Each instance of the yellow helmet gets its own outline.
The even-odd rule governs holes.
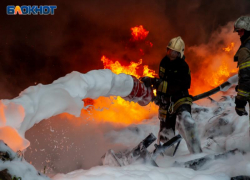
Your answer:
[[[178,52],[181,54],[181,58],[183,57],[185,48],[185,44],[181,37],[179,36],[177,37],[176,37],[170,40],[170,41],[167,47],[168,48]]]

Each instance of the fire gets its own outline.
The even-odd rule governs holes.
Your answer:
[[[229,52],[232,50],[233,50],[233,49],[235,45],[234,41],[233,43],[232,41],[229,46],[225,48],[223,48],[224,51]]]
[[[196,63],[189,63],[189,57],[187,57],[187,61],[190,65],[190,69],[195,71],[193,74],[191,71],[192,82],[190,92],[191,95],[196,95],[212,89],[224,82],[237,71],[236,64],[232,60],[232,54],[235,53],[235,43],[231,42],[227,48],[223,48],[220,43],[217,43],[217,52],[216,50],[212,52],[207,50],[212,48],[216,44],[208,45],[204,45],[192,48],[196,55],[202,59],[202,62],[198,68]],[[85,108],[82,112],[81,117],[94,120],[98,122],[112,122],[118,124],[128,125],[134,123],[139,123],[145,119],[147,119],[157,114],[159,107],[152,103],[150,105],[143,107],[133,102],[128,102],[119,97],[109,97],[111,98],[101,97],[95,100],[85,99],[84,102]],[[113,73],[118,74],[123,73],[135,76],[137,78],[144,76],[157,77],[157,74],[146,65],[143,65],[142,59],[140,59],[136,62],[131,62],[127,65],[122,64],[122,61],[118,60],[113,60],[103,55],[101,58],[105,69],[110,69]],[[130,40],[141,45],[142,41],[148,36],[149,31],[145,30],[142,25],[131,28],[132,36]],[[139,47],[138,49],[143,56],[145,54],[143,47]],[[143,41],[148,46],[152,47],[154,45],[149,41]],[[224,53],[230,51],[233,53]],[[154,90],[154,94],[156,94],[156,90]]]
[[[142,59],[140,59],[138,63],[132,62],[131,61],[129,66],[122,66],[120,62],[118,61],[113,62],[113,61],[109,59],[104,56],[102,56],[101,61],[102,61],[104,65],[104,69],[110,69],[113,73],[118,74],[123,73],[133,75],[138,78],[140,77],[136,72],[136,71],[138,68],[138,66],[142,64]]]
[[[98,122],[110,122],[125,125],[129,125],[135,123],[139,123],[144,120],[150,118],[155,115],[156,115],[158,111],[158,107],[153,103],[151,103],[147,106],[143,107],[136,103],[126,101],[120,97],[100,97],[94,100],[90,99],[83,99],[85,108],[82,111],[80,119],[82,118],[86,119],[90,119],[94,120]],[[105,69],[110,69],[113,73],[118,74],[123,73],[135,76],[137,79],[143,76],[156,77],[157,75],[155,71],[150,69],[147,65],[142,65],[142,58],[137,62],[130,62],[129,65],[124,65],[118,60],[115,61],[110,59],[103,55],[101,58]],[[143,41],[149,35],[149,31],[145,30],[141,24],[140,26],[131,28],[132,33],[131,34],[132,36],[130,40],[134,43],[138,43],[135,41]],[[68,114],[64,113],[59,116],[65,117],[71,119],[76,118]],[[144,43],[152,48],[153,44],[149,41],[145,41]],[[139,50],[141,55],[145,54],[143,49],[141,47]]]
[[[140,59],[138,63],[134,62],[130,62],[130,65],[126,66],[121,65],[119,61],[117,61],[113,62],[113,61],[108,59],[107,57],[103,56],[102,56],[101,60],[104,64],[104,68],[106,69],[110,69],[113,73],[118,74],[123,73],[135,76],[136,78],[140,78],[142,76],[154,77],[157,76],[157,75],[154,70],[149,69],[147,65],[144,65],[143,68],[143,73],[141,76],[137,71],[142,63],[142,59]],[[119,97],[118,96],[117,101],[120,105],[121,104],[127,105],[132,104],[128,102]]]
[[[216,35],[221,38],[219,40],[217,37],[216,41],[212,41],[211,43],[204,45],[193,47],[190,49],[195,52],[196,56],[200,57],[202,60],[198,67],[196,64],[191,64],[190,68],[191,70],[192,81],[191,85],[190,94],[195,95],[208,91],[220,85],[226,81],[232,76],[238,72],[237,63],[234,62],[233,57],[237,50],[234,46],[240,46],[240,42],[237,36],[231,36],[231,34],[227,34],[225,35]],[[224,45],[220,42],[225,42],[226,45]],[[193,74],[192,71],[196,71]],[[221,32],[224,33],[224,31]],[[210,52],[213,51],[213,53]],[[187,59],[188,62],[188,56]]]
[[[142,107],[136,103],[124,101],[121,97],[116,97],[106,98],[102,97],[87,104],[93,104],[93,108],[88,108],[88,117],[92,118],[99,121],[111,122],[124,124],[139,123],[143,120],[157,114],[158,108],[155,104],[152,103],[148,106]],[[199,74],[200,78],[192,74],[192,82],[193,86],[190,91],[190,94],[195,95],[202,93],[209,90],[214,87],[216,87],[224,82],[237,71],[237,68],[232,68],[235,67],[235,63],[230,63],[232,58],[230,54],[226,53],[222,53],[218,51],[218,53],[214,54],[210,54],[210,56],[205,56],[204,62],[206,63],[215,61],[216,65],[212,65],[202,70]],[[143,77],[141,76],[158,77],[155,71],[150,69],[147,65],[142,65],[143,62],[141,58],[138,62],[130,62],[129,65],[122,65],[121,61],[117,60],[115,61],[110,59],[103,55],[101,58],[105,69],[109,69],[116,74],[124,73],[132,75],[138,78]],[[154,90],[154,94],[156,93]],[[86,115],[86,109],[85,112]]]
[[[154,70],[149,69],[147,65],[144,65],[143,76],[154,77],[158,76],[157,75]]]
[[[102,97],[90,103],[94,104],[94,109],[97,107],[109,107],[102,110],[106,112],[94,111],[92,109],[88,109],[92,114],[93,119],[97,119],[105,121],[125,124],[138,123],[145,119],[146,119],[153,115],[157,114],[158,107],[152,103],[145,107],[143,107],[133,102],[128,102],[120,97],[112,97],[109,99]],[[142,66],[142,58],[137,62],[132,62],[128,65],[122,65],[120,61],[114,61],[110,59],[103,55],[101,58],[105,69],[110,69],[113,73],[118,74],[123,73],[135,76],[137,79],[143,76],[156,77],[157,75],[154,70],[149,69],[148,65]],[[132,41],[141,41],[145,39],[149,33],[142,25],[131,28]],[[145,41],[145,44],[151,47],[154,45],[149,41]],[[140,48],[140,54],[143,55],[145,54],[143,49]]]
[[[237,72],[237,68],[232,69],[232,68],[229,67],[229,63],[226,62],[226,60],[223,60],[221,64],[218,68],[217,71],[213,72],[212,71],[212,76],[209,78],[207,80],[211,86],[215,87],[220,85],[221,84],[231,76],[229,75],[233,75],[232,74]],[[229,52],[233,50],[235,45],[234,41],[233,43],[232,41],[229,46],[225,48],[221,48],[226,52]]]
[[[132,40],[136,41],[137,40],[143,40],[148,36],[149,32],[150,31],[145,30],[143,26],[141,24],[140,26],[132,27],[131,30]]]
[[[101,97],[95,100],[89,99],[84,99],[84,103],[85,109],[82,110],[81,118],[82,117],[98,121],[111,122],[119,124],[128,125],[134,123],[139,123],[144,120],[149,118],[157,114],[158,108],[155,104],[151,103],[149,106],[143,107],[134,102],[130,102],[126,101],[120,97],[112,97],[108,98],[104,97]],[[113,73],[118,74],[123,73],[135,76],[137,78],[144,76],[155,77],[157,75],[154,70],[149,69],[147,65],[142,66],[142,59],[139,60],[139,62],[132,62],[128,65],[123,65],[118,61],[114,61],[110,59],[105,56],[101,56],[101,60],[103,63],[105,69],[110,69]],[[64,113],[62,116],[66,116],[68,118],[73,118],[72,116]]]
[[[132,27],[131,30],[131,34],[132,36],[130,40],[131,41],[134,43],[137,41],[143,42],[141,41],[145,40],[149,33],[150,32],[145,29],[144,28],[141,24],[140,26]],[[147,40],[148,41],[144,41],[145,44],[151,48],[153,47],[153,43]],[[145,53],[143,49],[141,47],[139,50],[141,55],[143,55],[141,56],[145,55]]]
[[[157,90],[155,88],[153,91],[154,96],[158,95],[157,94]]]
[[[142,76],[154,77],[157,76],[157,75],[154,70],[149,69],[147,65],[144,65],[143,68],[143,74],[141,75],[137,72],[142,64],[142,59],[140,59],[138,63],[134,62],[129,62],[131,63],[127,66],[121,65],[122,64],[118,61],[113,62],[113,61],[109,59],[105,56],[102,56],[101,61],[102,61],[104,65],[104,69],[110,69],[113,73],[118,74],[123,73],[135,76],[136,78],[140,78]]]
[[[206,79],[209,84],[214,87],[218,86],[225,82],[226,79],[230,77],[233,73],[237,72],[237,68],[233,69],[230,70],[228,65],[224,60],[221,65],[219,67],[217,71],[213,72],[212,73],[211,77],[207,79]]]

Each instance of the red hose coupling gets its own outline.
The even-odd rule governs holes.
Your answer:
[[[143,82],[142,82],[135,77],[134,76],[130,76],[133,78],[133,82],[134,82],[133,88],[131,92],[128,96],[122,98],[128,101],[130,101],[137,102],[139,105],[144,106],[148,105],[151,101],[153,96],[153,89],[150,87],[146,87]]]

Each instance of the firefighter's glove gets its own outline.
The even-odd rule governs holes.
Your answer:
[[[139,79],[144,83],[144,85],[147,87],[151,87],[151,86],[153,82],[152,82],[154,78],[148,77],[146,76]]]
[[[145,76],[145,77],[140,78],[140,79],[144,84],[147,88],[148,87],[153,86],[153,89],[157,89],[159,85],[162,81],[161,79],[157,78],[153,78]]]
[[[245,107],[247,103],[247,101],[239,99],[236,97],[235,100],[236,107],[235,108],[236,112],[239,116],[243,116],[246,115],[247,117],[248,114],[246,110],[245,111]]]
[[[161,101],[161,97],[158,95],[156,96],[154,96],[152,100],[155,104],[159,106]]]
[[[159,85],[161,84],[163,80],[158,78],[154,78],[153,83],[153,87],[154,89],[158,89]]]

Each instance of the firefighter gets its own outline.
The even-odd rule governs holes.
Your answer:
[[[175,136],[175,127],[177,127],[179,132],[185,140],[189,149],[190,153],[198,153],[202,152],[198,133],[195,121],[191,118],[191,112],[192,96],[189,95],[188,89],[190,88],[191,80],[190,72],[189,67],[185,60],[184,52],[185,48],[185,44],[180,36],[175,38],[171,39],[167,47],[166,55],[160,63],[159,72],[159,78],[154,78],[144,77],[141,79],[146,86],[153,86],[154,89],[157,89],[157,95],[154,99],[155,104],[159,105],[159,111],[158,115],[160,122],[160,128],[158,136],[158,143],[165,143],[170,139]]]
[[[235,22],[234,27],[234,32],[237,32],[240,37],[241,43],[241,45],[234,58],[234,61],[239,63],[238,64],[239,70],[238,75],[239,79],[238,82],[238,86],[236,86],[237,95],[235,99],[235,103],[236,105],[235,109],[237,114],[240,116],[248,115],[248,114],[245,108],[248,101],[249,103],[250,101],[250,17],[244,16],[242,16]]]

